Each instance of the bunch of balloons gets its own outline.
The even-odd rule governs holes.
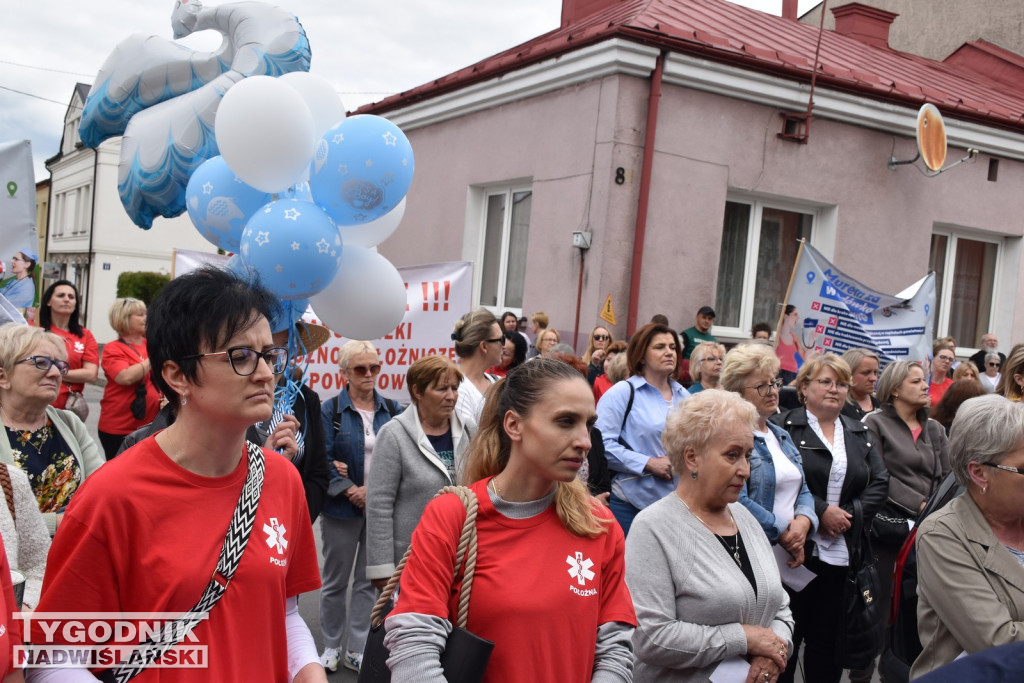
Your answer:
[[[345,117],[344,107],[327,80],[307,72],[290,72],[279,77],[255,76],[243,79],[225,93],[216,113],[215,136],[221,154],[202,163],[189,178],[185,193],[187,212],[200,234],[217,247],[238,254],[230,267],[256,272],[264,284],[293,308],[307,299],[325,325],[337,333],[354,339],[374,339],[390,333],[404,318],[407,296],[402,276],[374,247],[393,233],[401,222],[414,170],[413,150],[402,130],[384,118],[370,115]]]

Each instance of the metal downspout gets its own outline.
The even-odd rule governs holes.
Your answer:
[[[646,226],[650,198],[651,178],[655,140],[662,83],[664,58],[666,53],[662,51],[657,58],[655,68],[652,74],[645,137],[634,240],[627,321],[627,335],[632,335],[636,328]]]

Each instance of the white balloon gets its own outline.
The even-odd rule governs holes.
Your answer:
[[[339,226],[344,244],[370,248],[375,247],[393,234],[403,219],[406,206],[406,198],[403,198],[395,208],[381,217],[367,223]]]
[[[345,244],[338,273],[325,289],[310,298],[310,303],[322,323],[336,333],[351,339],[364,340],[378,339],[394,331],[405,315],[407,302],[407,293],[402,276],[386,258],[370,249]]]
[[[230,168],[245,183],[264,192],[273,193],[282,192],[306,177],[315,146],[315,126],[313,116],[303,97],[292,87],[276,78],[265,76],[254,76],[243,79],[226,92],[218,108],[215,125],[215,132],[220,152]]]
[[[314,118],[315,130],[314,139],[318,140],[328,130],[344,118],[346,113],[342,102],[330,81],[320,76],[305,71],[295,71],[283,75],[278,78],[297,90],[306,102]]]

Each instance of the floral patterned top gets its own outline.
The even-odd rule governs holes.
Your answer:
[[[74,455],[48,418],[46,424],[35,431],[17,430],[5,427],[16,465],[27,474],[41,512],[61,512],[69,504],[73,494],[83,480],[83,474]]]

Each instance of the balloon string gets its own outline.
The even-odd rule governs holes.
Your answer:
[[[289,363],[285,371],[285,382],[276,384],[274,395],[274,413],[283,415],[292,413],[295,400],[300,391],[308,372],[310,360],[308,352],[295,324],[290,324],[288,331],[288,340],[287,344]],[[293,372],[294,363],[300,356],[305,358],[301,367],[302,371],[297,380]],[[292,320],[297,312],[293,307],[293,303],[288,300],[286,313],[287,319]]]

